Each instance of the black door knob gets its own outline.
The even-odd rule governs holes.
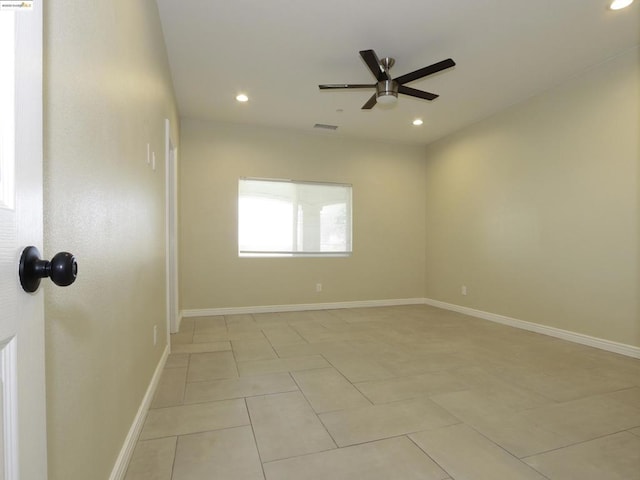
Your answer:
[[[53,282],[59,286],[67,286],[72,284],[75,280],[77,275],[78,269],[77,263],[74,256],[67,252],[61,252],[55,255],[50,262],[40,258],[40,253],[37,248],[33,246],[29,246],[24,249],[21,256],[19,268],[19,275],[22,288],[27,292],[35,292],[38,288],[42,278],[50,277]]]

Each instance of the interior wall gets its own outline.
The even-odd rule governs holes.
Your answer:
[[[183,119],[181,123],[180,180],[180,286],[181,310],[189,309],[318,303],[343,301],[422,298],[424,290],[425,199],[424,194],[424,147],[412,147],[367,141],[343,139],[333,134],[319,134],[205,122]],[[346,258],[239,258],[237,240],[237,207],[238,181],[240,177],[285,178],[298,180],[349,183],[353,185],[353,255]],[[316,283],[322,283],[322,292],[316,292]]]
[[[426,296],[425,297],[640,347],[639,215],[640,55],[637,47],[507,111],[484,120],[428,147],[426,181]],[[461,295],[462,284],[468,287],[468,295]]]
[[[45,5],[45,158],[44,173],[45,253],[48,259],[57,251],[71,251],[77,258],[79,269],[77,281],[66,289],[45,285],[46,354],[49,480],[108,479],[166,344],[165,279],[165,191],[164,146],[165,118],[170,118],[177,139],[178,118],[157,7],[153,0],[106,0],[87,2],[48,0]],[[156,158],[156,171],[147,164],[147,142]],[[153,345],[153,325],[158,327],[158,345]]]

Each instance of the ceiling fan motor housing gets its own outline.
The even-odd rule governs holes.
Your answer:
[[[394,80],[385,80],[383,81],[379,81],[376,85],[376,91],[377,101],[381,103],[392,103],[396,101],[398,96],[398,83]]]

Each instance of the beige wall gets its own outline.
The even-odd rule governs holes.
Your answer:
[[[639,270],[639,196],[640,81],[639,52],[636,48],[528,101],[429,146],[426,191],[426,297],[640,347]],[[468,296],[461,296],[462,284],[468,286]]]
[[[180,275],[181,309],[192,309],[410,298],[422,297],[424,289],[424,148],[345,139],[329,134],[319,134],[183,120],[181,124],[180,179]],[[237,180],[243,176],[351,183],[353,187],[353,255],[348,258],[237,258]],[[323,292],[315,293],[316,282],[323,283]]]
[[[153,0],[107,0],[87,2],[50,0],[45,3],[45,253],[48,257],[62,249],[76,254],[80,274],[75,284],[67,288],[45,287],[49,480],[83,480],[108,478],[163,351],[165,342],[164,143],[164,119],[169,118],[177,129],[177,115],[156,4]],[[145,163],[147,142],[156,153],[158,167],[155,172]],[[153,324],[159,327],[159,344],[154,348],[152,341]]]

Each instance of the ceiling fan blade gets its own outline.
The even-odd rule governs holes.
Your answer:
[[[364,50],[359,52],[361,56],[374,76],[378,81],[390,80],[392,79],[389,73],[382,65],[379,59],[373,50]]]
[[[364,88],[374,88],[377,86],[374,84],[321,84],[323,85],[319,85],[319,89],[343,89]]]
[[[400,84],[398,87],[398,93],[400,93],[411,96],[428,100],[433,100],[439,96],[439,95],[405,86]]]
[[[377,94],[373,94],[371,98],[363,105],[362,109],[371,109],[376,105],[377,101]]]
[[[409,73],[396,78],[395,80],[400,85],[411,82],[424,77],[438,72],[451,67],[455,66],[455,62],[450,58],[431,65]]]

